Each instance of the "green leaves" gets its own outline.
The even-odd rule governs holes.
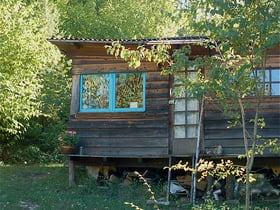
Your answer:
[[[170,170],[183,170],[187,172],[190,172],[194,174],[199,174],[200,177],[198,181],[200,181],[204,179],[208,176],[216,177],[219,180],[225,179],[226,177],[231,176],[236,176],[239,182],[240,181],[244,181],[245,171],[244,167],[236,165],[230,160],[225,160],[221,159],[220,162],[215,162],[202,159],[200,159],[197,164],[197,169],[195,169],[189,166],[188,162],[184,163],[183,164],[180,160],[177,164],[173,165],[169,168],[170,167],[165,167],[165,169],[167,168]]]
[[[142,0],[123,0],[125,1],[113,0],[108,1],[100,0],[87,0],[83,1],[75,0],[60,0],[59,8],[61,12],[61,18],[60,29],[65,32],[65,36],[79,38],[99,38],[122,39],[141,38],[146,37],[151,38],[158,37],[175,36],[184,23],[185,19],[184,14],[180,14],[180,11],[178,10],[179,2],[172,0],[160,0],[156,1]]]
[[[128,49],[127,49],[123,46],[117,41],[112,43],[112,45],[106,45],[105,48],[107,49],[107,53],[111,55],[115,55],[117,57],[124,59],[124,61],[128,62],[129,67],[132,68],[136,69],[136,68],[140,67],[142,61],[145,59],[151,62],[152,61],[158,64],[163,63],[168,60],[166,59],[170,56],[168,50],[170,49],[170,45],[167,45],[163,44],[151,47],[151,49],[146,48],[142,46],[138,46],[136,50]]]
[[[4,140],[11,136],[19,136],[27,127],[28,121],[31,117],[40,115],[42,103],[40,99],[42,92],[43,85],[41,76],[44,69],[49,68],[57,63],[59,56],[59,52],[46,40],[56,32],[55,26],[56,22],[55,18],[50,18],[53,7],[39,3],[24,4],[23,1],[14,1],[1,1],[0,4],[0,90],[0,117],[0,140]]]

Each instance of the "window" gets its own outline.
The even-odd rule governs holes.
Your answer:
[[[81,79],[80,84],[81,84],[80,93],[80,112],[126,112],[141,111],[145,111],[145,73],[138,73],[108,73],[86,74],[81,75]]]
[[[267,69],[263,71],[257,70],[256,71],[257,75],[260,79],[261,83],[263,80],[264,77],[265,92],[265,95],[272,96],[279,96],[280,94],[280,69]]]
[[[199,77],[198,76],[197,72],[193,66],[189,66],[186,71],[183,71],[179,74],[174,75],[174,96],[175,100],[174,111],[174,139],[196,139],[198,132],[199,110],[199,101],[191,94],[187,91],[185,85],[184,87],[183,83],[186,79],[195,80]]]

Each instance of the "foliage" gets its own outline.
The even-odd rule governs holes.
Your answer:
[[[71,98],[71,71],[70,67],[71,63],[62,58],[60,62],[53,68],[46,70],[42,76],[42,82],[44,86],[41,96],[42,106],[41,111],[42,115],[41,116],[30,119],[30,125],[20,140],[15,146],[11,148],[12,152],[10,155],[9,162],[13,162],[17,161],[22,163],[23,162],[45,163],[50,162],[61,162],[61,158],[59,155],[57,137],[60,133],[66,129],[66,123],[69,117],[70,104]],[[30,152],[34,154],[32,157],[28,154]],[[32,151],[32,148],[37,148],[36,151]],[[37,154],[37,157],[34,155]]]
[[[0,34],[0,90],[0,152],[5,162],[36,162],[57,161],[57,136],[59,132],[65,129],[65,122],[69,115],[70,97],[70,87],[71,83],[70,74],[70,63],[65,60],[54,46],[46,40],[58,34],[58,13],[53,3],[46,1],[23,1],[12,0],[12,1],[0,1],[0,26],[1,30]]]
[[[107,53],[111,55],[115,55],[116,57],[120,57],[130,65],[128,66],[135,69],[141,66],[141,61],[145,59],[150,62],[154,62],[158,64],[166,62],[168,62],[170,45],[166,45],[162,44],[163,45],[152,46],[151,48],[147,48],[143,46],[138,46],[136,50],[128,49],[127,49],[118,42],[120,41],[116,41],[111,44],[113,45],[106,45],[105,48],[107,49]]]
[[[73,146],[71,145],[76,145],[78,142],[78,137],[76,135],[76,131],[70,130],[66,130],[66,131],[60,134],[58,138],[59,145],[63,146],[66,145]]]
[[[42,115],[42,109],[43,104],[41,100],[43,89],[42,76],[45,75],[45,69],[50,69],[58,63],[60,56],[59,51],[46,40],[57,33],[57,15],[53,5],[46,2],[36,2],[27,4],[22,1],[11,0],[13,1],[0,1],[0,8],[1,12],[0,17],[0,88],[0,99],[1,103],[0,114],[0,141],[3,158],[6,158],[9,148],[15,146],[22,135],[27,129],[31,119]]]
[[[170,167],[171,168],[165,167],[171,170],[183,170],[186,172],[191,172],[197,174],[199,174],[200,178],[198,181],[200,181],[204,179],[208,176],[216,177],[218,180],[225,179],[229,176],[234,176],[236,177],[238,182],[244,182],[245,180],[245,168],[242,166],[235,165],[231,160],[226,160],[226,161],[222,159],[219,163],[215,163],[214,161],[210,161],[202,159],[200,159],[197,164],[197,169],[193,168],[189,166],[188,162],[184,163],[183,164],[181,160],[176,164]],[[251,182],[255,181],[252,175],[250,175],[250,182]]]
[[[76,0],[59,0],[59,5],[61,16],[60,29],[64,32],[66,37],[83,38],[97,38],[124,39],[150,37],[158,37],[175,36],[184,22],[184,15],[178,9],[180,2],[173,0],[159,0],[155,1],[145,0],[140,0],[136,1],[132,0],[111,0],[107,1],[103,0],[86,0],[82,1]]]
[[[135,171],[134,173],[139,179],[147,189],[148,194],[149,193],[151,201],[154,203],[154,209],[160,210],[159,206],[158,205],[155,197],[155,193],[152,189],[151,185],[148,182],[139,172]],[[131,207],[136,209],[137,210],[144,210],[142,209],[136,205],[130,202],[125,202],[125,204],[131,206]]]
[[[279,30],[280,26],[279,13],[280,8],[277,0],[270,1],[266,0],[258,1],[216,1],[200,0],[189,2],[187,13],[190,21],[186,23],[187,27],[191,33],[201,36],[201,41],[197,44],[207,49],[211,52],[211,56],[207,56],[197,57],[193,60],[189,59],[190,49],[186,48],[175,50],[171,56],[165,51],[154,51],[155,47],[151,49],[147,49],[140,47],[136,50],[130,51],[116,44],[108,48],[108,52],[121,57],[130,62],[130,66],[139,67],[141,60],[146,59],[159,63],[155,58],[159,55],[164,55],[160,62],[164,64],[167,68],[161,71],[166,74],[180,74],[181,70],[193,65],[198,75],[196,78],[186,77],[180,77],[179,80],[188,90],[192,95],[198,98],[204,97],[209,101],[223,105],[223,112],[232,116],[234,121],[233,124],[242,128],[246,160],[246,181],[247,189],[246,208],[249,209],[249,185],[250,173],[256,152],[261,152],[257,149],[257,144],[260,137],[257,130],[265,124],[260,122],[259,111],[262,99],[265,94],[264,78],[260,78],[254,70],[258,68],[260,72],[264,72],[266,64],[266,51],[279,43]],[[255,96],[256,107],[253,111],[254,115],[253,119],[247,119],[248,105],[245,99],[250,96]],[[253,132],[249,132],[247,128],[248,122],[253,122]],[[163,47],[159,44],[157,48],[167,49],[169,46]],[[253,143],[249,147],[249,141]],[[263,73],[259,75],[266,75]]]
[[[210,199],[206,199],[208,200],[205,200],[205,202],[201,204],[195,205],[192,207],[192,210],[213,210],[215,209],[226,210],[230,208],[228,206],[224,204],[220,205],[216,203],[214,203],[216,202]]]
[[[255,68],[259,68],[263,71],[265,67],[267,49],[274,47],[279,41],[279,1],[209,1],[201,0],[190,3],[190,16],[193,17],[192,27],[193,31],[210,37],[206,44],[210,49],[214,50],[214,55],[210,57],[204,57],[196,60],[197,66],[201,72],[203,68],[207,68],[207,73],[198,83],[203,83],[202,87],[206,87],[207,92],[213,93],[217,102],[223,105],[225,113],[233,113],[236,120],[242,128],[246,160],[246,209],[249,209],[250,203],[250,186],[249,182],[251,169],[253,165],[256,148],[259,137],[258,133],[259,125],[259,110],[262,99],[265,93],[265,89],[264,85],[254,72]],[[248,132],[247,127],[247,113],[245,100],[247,96],[256,96],[256,107],[254,111],[253,124],[253,132]],[[251,140],[253,146],[249,146],[249,139]],[[233,108],[232,104],[238,105]],[[203,95],[206,91],[201,91]]]
[[[178,16],[177,3],[173,1],[149,1],[143,0],[135,2],[130,0],[122,1],[114,0],[110,1],[100,0],[91,1],[87,0],[60,0],[56,1],[50,0],[43,1],[27,0],[13,0],[11,1],[0,1],[0,7],[2,12],[0,16],[0,49],[0,85],[1,92],[0,97],[1,104],[0,113],[0,152],[5,161],[13,161],[28,162],[36,160],[40,162],[45,155],[56,157],[56,136],[62,131],[66,129],[66,122],[69,116],[71,81],[70,63],[66,62],[61,56],[56,48],[46,40],[52,37],[60,37],[64,33],[66,37],[95,38],[122,38],[175,36],[185,15]],[[37,159],[28,155],[29,152],[39,155]]]

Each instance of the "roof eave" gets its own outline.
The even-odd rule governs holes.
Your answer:
[[[195,37],[178,37],[159,39],[155,38],[147,39],[118,39],[120,40],[114,39],[77,39],[57,38],[49,39],[50,42],[54,44],[56,43],[60,43],[79,44],[100,44],[104,45],[108,44],[109,45],[113,43],[114,42],[118,42],[125,45],[154,45],[162,44],[179,45],[194,44],[203,43],[209,38],[207,37],[199,37],[193,36]]]

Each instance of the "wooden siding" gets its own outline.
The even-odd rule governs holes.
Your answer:
[[[76,130],[79,137],[79,146],[83,146],[83,154],[104,157],[166,157],[169,153],[169,106],[168,102],[169,98],[169,76],[160,76],[160,71],[156,65],[152,63],[143,63],[139,69],[133,70],[128,67],[128,64],[112,56],[105,55],[100,48],[96,49],[100,55],[97,54],[95,50],[91,48],[94,52],[91,54],[89,49],[80,53],[75,52],[71,54],[73,67],[72,71],[73,75],[73,83],[72,94],[71,117],[68,123],[68,128]],[[78,108],[79,90],[78,82],[81,74],[104,72],[123,72],[126,71],[137,71],[146,72],[146,112],[100,113],[81,113]]]
[[[204,122],[204,141],[203,143],[204,147],[200,149],[205,153],[209,152],[211,153],[218,145],[222,146],[224,155],[233,155],[244,154],[245,152],[242,133],[242,129],[237,127],[231,128],[227,128],[228,124],[227,122],[231,120],[228,116],[226,116],[221,113],[222,107],[220,107],[216,104],[207,104],[206,106]],[[266,125],[264,129],[259,129],[259,135],[261,135],[264,140],[273,139],[277,138],[280,139],[280,96],[265,96],[262,102],[260,113],[259,117],[264,117]],[[268,50],[266,64],[267,68],[280,68],[280,45],[277,45],[274,49]],[[246,108],[246,115],[247,121],[253,118],[253,112],[256,107],[256,99],[252,97],[252,98],[245,99],[250,103],[250,107]],[[273,154],[266,150],[263,156],[275,156],[280,157],[280,154]],[[250,133],[253,131],[252,124],[248,122],[247,128]]]
[[[79,43],[75,42],[65,42],[56,43],[59,47],[72,61],[73,86],[72,89],[71,116],[68,123],[68,128],[77,131],[84,154],[88,156],[99,157],[116,157],[120,158],[125,157],[165,157],[170,154],[171,150],[174,154],[182,157],[189,153],[187,149],[194,148],[196,139],[191,140],[190,144],[186,144],[186,139],[178,139],[178,142],[172,142],[172,128],[170,128],[172,115],[171,105],[168,103],[170,98],[169,93],[170,82],[169,77],[160,75],[160,71],[156,65],[148,62],[144,62],[139,69],[135,70],[130,69],[127,63],[121,60],[107,54],[104,44],[90,43],[83,42]],[[146,112],[110,113],[79,113],[79,88],[80,74],[103,72],[122,72],[125,71],[146,71]],[[244,149],[241,128],[227,128],[227,121],[231,119],[222,114],[217,108],[217,106],[208,104],[206,106],[202,137],[203,135],[202,151],[212,150],[220,144],[223,148],[223,155],[231,155],[244,154]],[[265,117],[267,127],[260,132],[265,139],[280,137],[280,110],[279,106],[280,102],[280,97],[266,97],[263,104],[261,112],[261,116]],[[280,45],[268,52],[267,67],[278,68],[280,59],[279,57]],[[193,53],[191,57],[209,55],[214,53],[202,47],[193,46]],[[137,45],[125,46],[131,49],[135,49]],[[183,45],[173,45],[172,49],[179,48]],[[270,152],[264,155],[271,156]]]
[[[211,105],[208,104],[205,115],[204,124],[204,142],[205,148],[202,148],[206,153],[215,149],[218,145],[222,146],[224,155],[233,155],[244,154],[244,147],[242,129],[239,127],[227,128],[228,122],[232,119],[227,116],[223,115],[219,110],[218,112],[217,106]],[[260,111],[260,117],[263,117],[265,119],[266,125],[264,129],[259,129],[259,135],[261,135],[263,139],[272,139],[276,138],[280,139],[280,97],[266,97],[263,101],[261,110]],[[249,109],[247,115],[247,119],[248,124],[247,127],[249,132],[252,133],[253,129],[252,124],[248,122],[253,117],[253,113]],[[273,154],[268,151],[266,151],[264,155],[267,156],[279,156],[279,154]],[[248,99],[252,104],[252,108],[254,105],[254,99]]]
[[[279,43],[276,47],[267,51],[268,57],[266,61],[266,63],[267,67],[272,68],[279,68],[280,66],[280,45]]]

